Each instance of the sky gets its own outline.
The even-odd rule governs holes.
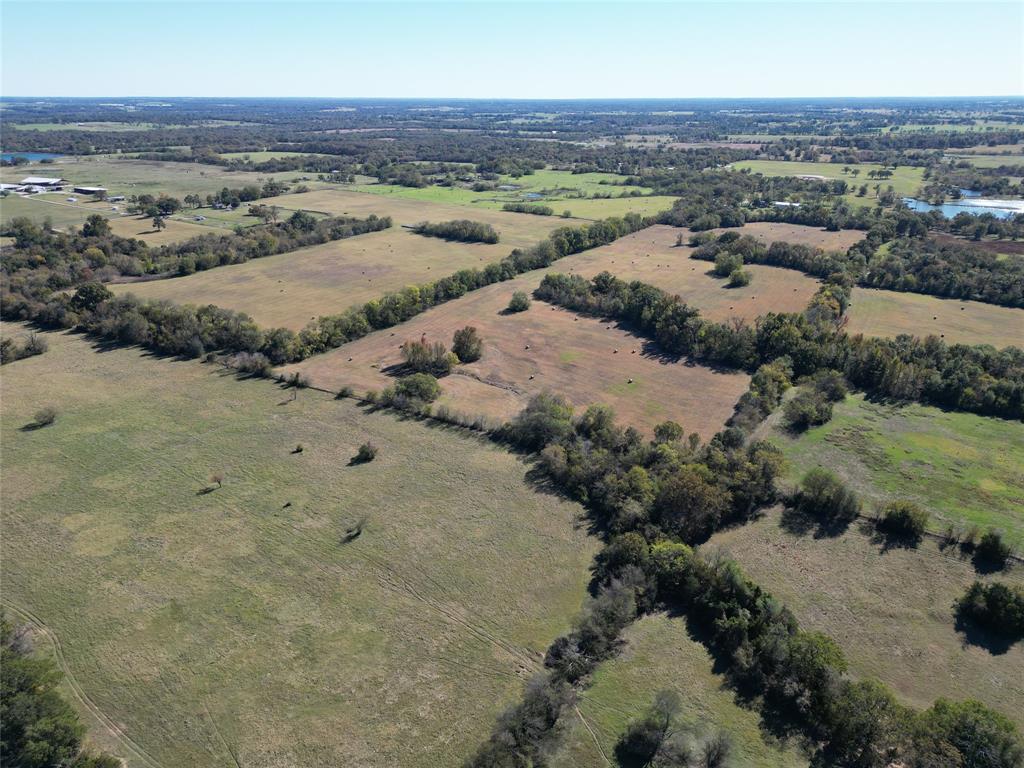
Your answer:
[[[0,0],[0,96],[272,96],[460,98],[641,98],[891,96],[995,96],[1024,94],[1024,3],[951,2],[749,2],[463,2],[304,2],[223,0],[198,3],[151,0],[124,2]]]

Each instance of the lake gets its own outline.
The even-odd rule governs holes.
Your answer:
[[[910,210],[917,212],[927,212],[935,210],[941,212],[944,217],[950,219],[961,213],[966,213],[976,215],[988,214],[1001,219],[1008,219],[1018,214],[1024,214],[1024,200],[982,200],[975,195],[965,196],[965,199],[947,202],[941,205],[934,205],[915,198],[902,198],[904,202]]]
[[[10,162],[16,157],[21,157],[25,158],[31,162],[39,162],[43,160],[54,160],[61,159],[62,155],[49,153],[29,152],[4,152],[0,154],[0,159],[5,162]]]

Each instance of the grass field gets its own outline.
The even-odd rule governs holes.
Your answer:
[[[861,288],[854,288],[851,297],[847,330],[851,333],[862,333],[866,335],[892,337],[901,334],[909,334],[917,336],[938,335],[949,343],[990,344],[998,348],[1010,345],[1024,348],[1024,310],[985,303],[942,298],[920,294]]]
[[[108,218],[114,234],[123,237],[141,239],[151,246],[157,246],[187,239],[198,235],[211,233],[210,227],[188,220],[183,216],[165,218],[166,229],[158,232],[153,229],[151,218],[122,215],[121,211],[114,211],[111,203],[94,201],[81,195],[53,194],[42,194],[28,197],[13,195],[0,199],[0,222],[5,225],[15,218],[26,217],[41,223],[48,218],[56,229],[64,230],[70,227],[81,227],[90,215],[98,213]],[[69,196],[78,198],[77,202],[71,203],[66,200]],[[123,211],[123,202],[116,205]]]
[[[603,271],[608,271],[624,280],[639,280],[656,286],[672,294],[678,294],[683,301],[701,310],[703,317],[721,322],[733,316],[752,321],[768,311],[791,312],[804,310],[819,286],[816,280],[793,270],[768,266],[752,265],[747,267],[753,277],[751,284],[744,288],[729,289],[725,280],[710,274],[713,264],[689,258],[693,250],[688,246],[677,247],[674,242],[681,233],[685,243],[691,234],[688,230],[662,225],[657,225],[619,239],[612,244],[567,257],[553,264],[550,271],[559,271],[592,277]],[[819,230],[791,225],[767,225],[773,227],[808,229],[809,233],[792,233],[793,237],[810,237]],[[739,231],[757,236],[770,230],[751,224]],[[821,233],[829,235],[841,235],[846,233]]]
[[[303,174],[296,172],[273,174],[260,174],[253,172],[228,170],[220,166],[185,163],[150,161],[109,156],[65,158],[50,164],[34,164],[0,168],[0,181],[11,183],[31,175],[53,177],[60,176],[74,185],[102,186],[108,189],[110,195],[166,194],[180,198],[193,193],[203,195],[220,191],[225,186],[234,188],[252,184],[260,185],[270,177],[286,183]],[[327,186],[313,179],[304,183],[312,189]]]
[[[517,187],[512,189],[477,192],[464,187],[429,186],[420,188],[381,184],[359,184],[352,186],[354,190],[388,197],[498,210],[507,202],[529,202],[553,207],[556,217],[568,209],[575,218],[596,219],[625,215],[630,212],[651,215],[670,208],[675,198],[663,196],[617,197],[624,192],[635,191],[647,194],[651,190],[641,187],[620,185],[624,177],[606,173],[574,174],[568,171],[545,169],[517,179],[506,175],[499,180],[498,185]],[[542,195],[539,199],[526,198],[527,194]],[[593,198],[605,194],[615,195],[611,198]]]
[[[849,166],[860,171],[856,178],[849,173],[842,173],[843,164],[765,160],[750,160],[734,163],[731,167],[737,170],[748,170],[768,176],[799,176],[822,177],[828,179],[840,179],[848,182],[851,186],[868,185],[868,196],[864,198],[857,198],[851,195],[846,196],[850,201],[860,205],[873,205],[874,196],[873,185],[880,182],[884,190],[891,184],[898,196],[914,196],[921,185],[923,169],[917,167],[901,166],[893,170],[893,176],[886,180],[877,181],[866,177],[869,171],[883,169],[881,165],[865,163]]]
[[[545,274],[540,269],[510,281],[491,285],[432,309],[391,330],[380,331],[287,369],[305,371],[316,385],[336,389],[348,384],[360,392],[387,387],[395,381],[387,369],[401,363],[400,343],[422,336],[450,344],[454,331],[467,325],[476,326],[485,343],[481,360],[458,368],[442,380],[442,402],[459,412],[504,420],[518,413],[533,395],[546,389],[565,396],[579,408],[598,402],[612,406],[622,423],[649,431],[656,424],[669,418],[707,438],[720,429],[750,380],[742,373],[720,373],[681,361],[666,362],[654,351],[648,352],[644,341],[612,325],[534,301],[528,311],[515,314],[503,313],[514,290],[532,291]]]
[[[237,152],[219,153],[220,157],[233,160],[237,159],[242,160],[247,159],[255,163],[264,162],[270,160],[292,157],[321,156],[328,156],[321,153],[309,153],[289,151],[254,151],[252,152]]]
[[[1024,426],[1016,422],[942,410],[917,404],[898,406],[868,402],[863,395],[856,395],[835,406],[833,420],[794,438],[778,427],[778,414],[769,419],[758,434],[771,439],[782,447],[789,461],[788,480],[795,482],[813,466],[826,466],[844,477],[873,506],[894,498],[915,499],[932,513],[931,529],[940,533],[948,523],[1000,527],[1019,545],[1024,545],[1024,484]]]
[[[367,415],[350,402],[305,390],[296,399],[265,380],[239,381],[212,366],[151,358],[135,349],[95,350],[81,337],[49,333],[47,354],[4,366],[2,388],[3,485],[3,604],[18,617],[33,616],[57,638],[74,687],[89,698],[84,708],[97,743],[128,759],[132,767],[329,765],[408,766],[456,765],[486,737],[499,710],[519,698],[524,680],[540,668],[542,652],[580,607],[595,544],[576,523],[580,508],[528,487],[520,460],[484,440],[383,414]],[[36,409],[49,403],[60,409],[54,425],[24,430]],[[380,450],[371,464],[347,466],[358,445],[369,438]],[[345,545],[346,531],[365,518],[363,534]],[[98,715],[137,745],[130,747],[95,719]],[[223,487],[208,491],[213,472],[224,472]]]
[[[248,313],[263,326],[282,326],[299,330],[318,315],[336,314],[389,292],[443,277],[465,268],[479,267],[506,256],[512,248],[504,245],[449,243],[437,238],[422,237],[406,229],[394,227],[389,230],[368,234],[193,274],[189,276],[110,286],[117,293],[132,293],[144,299],[168,299],[177,303],[212,304]]]
[[[588,768],[605,764],[604,756],[613,757],[615,744],[631,720],[643,714],[660,690],[673,689],[682,699],[680,718],[682,726],[701,734],[721,728],[733,737],[733,750],[728,764],[736,768],[791,768],[808,764],[796,749],[768,742],[759,727],[759,717],[756,712],[737,705],[722,676],[713,672],[713,660],[704,647],[690,637],[683,619],[658,614],[644,617],[625,631],[625,645],[620,656],[601,664],[594,675],[593,685],[580,694],[579,713],[574,713],[564,747],[552,762],[553,768]]]
[[[855,676],[878,678],[890,686],[902,701],[924,709],[940,696],[956,699],[976,698],[1024,726],[1024,673],[1024,644],[1017,643],[1004,654],[994,654],[982,646],[967,643],[962,633],[956,632],[953,603],[978,576],[970,562],[940,551],[935,543],[925,540],[918,549],[887,548],[854,526],[841,536],[826,539],[792,533],[780,526],[780,516],[773,512],[762,519],[715,535],[705,549],[721,547],[739,562],[747,575],[793,610],[803,628],[824,631],[840,644]],[[1017,569],[997,577],[1001,581],[1024,584],[1024,571]]]

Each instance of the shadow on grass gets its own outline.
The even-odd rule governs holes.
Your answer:
[[[788,506],[783,508],[780,518],[780,527],[788,533],[798,536],[805,536],[811,533],[815,539],[834,538],[845,534],[852,522],[851,518],[837,517],[829,517],[821,518],[813,516],[794,506]]]
[[[22,432],[31,432],[39,430],[52,425],[55,422],[51,421],[45,422],[33,421],[23,425],[18,429]]]
[[[1010,637],[992,632],[979,625],[961,611],[957,611],[955,626],[956,631],[962,636],[964,645],[982,648],[994,656],[1004,655],[1021,637]]]

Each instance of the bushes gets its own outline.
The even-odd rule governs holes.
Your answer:
[[[426,373],[417,373],[400,379],[393,388],[394,396],[424,403],[432,402],[440,395],[440,387],[436,378]]]
[[[797,509],[815,518],[838,522],[849,522],[859,514],[861,509],[861,502],[854,492],[846,487],[844,483],[832,472],[819,466],[808,471],[802,479],[795,500]]]
[[[461,363],[470,363],[480,359],[482,352],[482,341],[475,327],[468,326],[455,332],[453,338],[452,351]]]
[[[787,428],[796,432],[803,432],[811,426],[823,424],[829,421],[832,416],[832,403],[815,391],[802,391],[787,402],[783,409],[784,417]]]
[[[502,207],[503,211],[523,213],[546,216],[550,216],[554,214],[554,209],[548,206],[535,204],[517,203],[505,203]]]
[[[512,313],[518,313],[528,310],[531,302],[527,294],[522,291],[516,291],[513,294],[509,302],[507,310]]]
[[[52,406],[46,406],[36,411],[34,415],[34,426],[39,427],[47,426],[54,423],[58,414],[58,412],[56,408]]]
[[[729,273],[728,288],[744,287],[749,285],[752,280],[752,275],[748,269],[736,268]]]
[[[407,366],[416,372],[429,373],[435,376],[447,375],[459,359],[449,352],[442,342],[427,342],[425,335],[418,341],[406,341],[401,348],[402,354]]]
[[[1004,540],[1001,532],[990,528],[982,536],[975,549],[975,555],[978,560],[986,564],[999,568],[1003,568],[1013,553],[1011,545]]]
[[[740,254],[724,251],[715,255],[713,272],[716,276],[723,277],[729,277],[733,272],[742,268],[743,264],[743,258]]]
[[[925,532],[929,518],[929,513],[913,502],[902,500],[896,500],[886,504],[882,510],[876,526],[882,531],[891,536],[916,541],[921,539]]]
[[[970,619],[994,634],[1013,642],[1024,638],[1024,588],[995,582],[985,584],[975,581],[956,604],[958,617]]]
[[[356,456],[352,459],[353,463],[366,463],[374,460],[377,454],[377,448],[373,443],[368,441],[359,446]]]
[[[48,349],[48,343],[46,339],[33,332],[25,342],[21,344],[10,338],[3,338],[0,342],[0,364],[5,364],[29,357],[45,353]]]
[[[414,226],[411,231],[421,235],[440,238],[451,241],[466,242],[477,242],[495,244],[499,242],[499,235],[490,224],[463,219],[437,223],[423,222]]]

